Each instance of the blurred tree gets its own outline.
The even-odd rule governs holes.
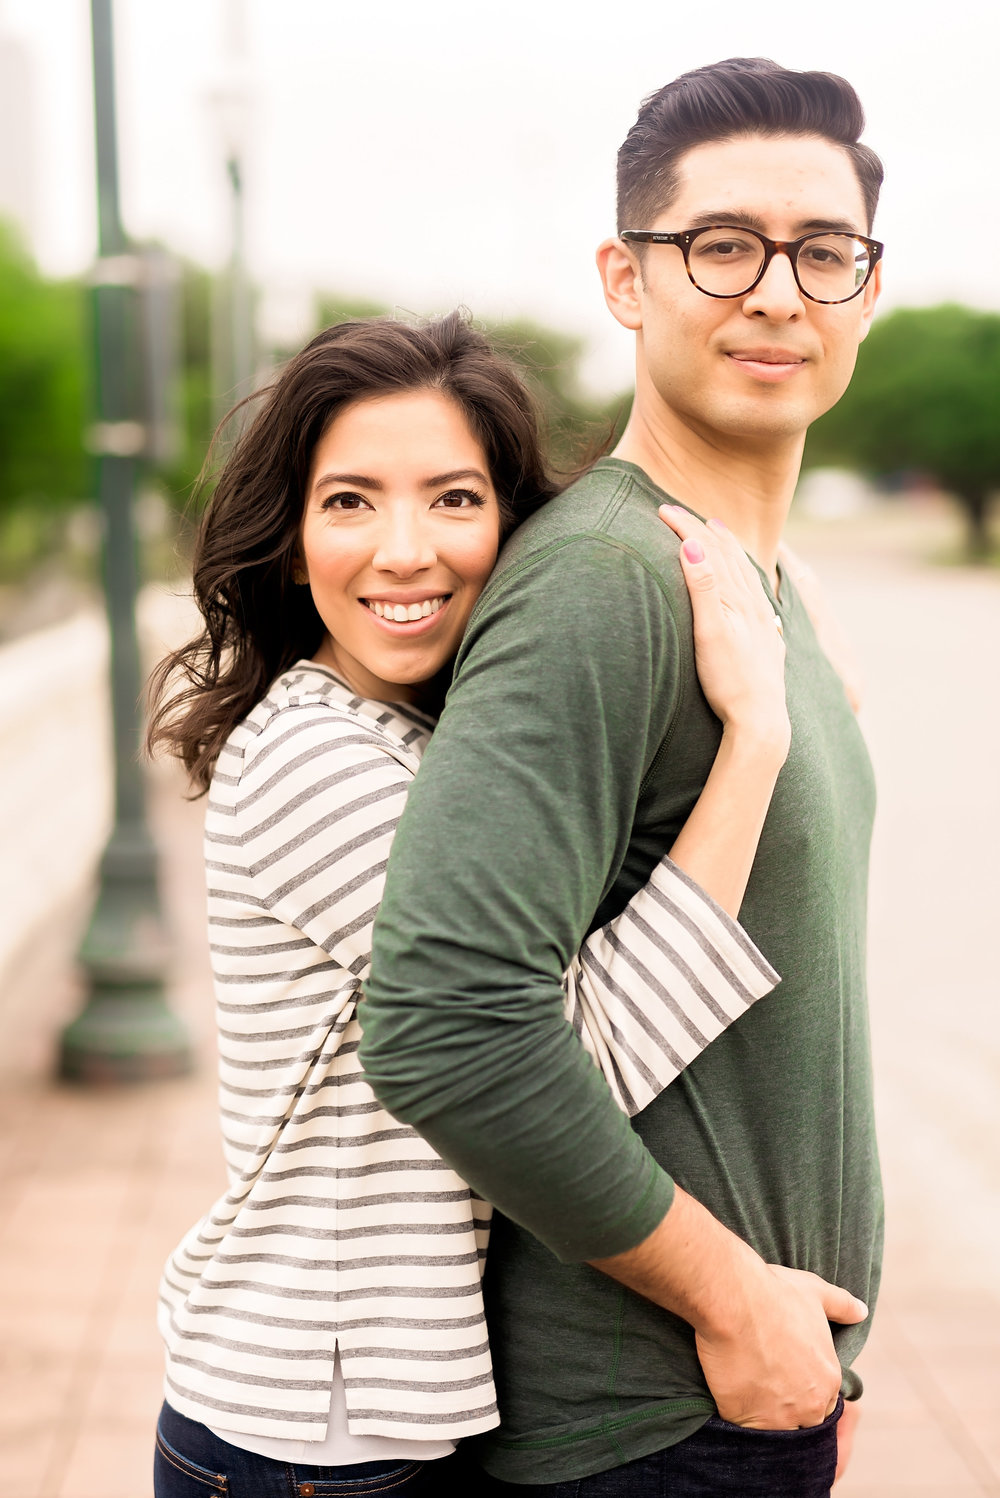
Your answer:
[[[578,373],[585,340],[525,318],[499,322],[476,320],[496,347],[517,363],[540,405],[551,462],[560,474],[571,475],[616,441],[628,414],[629,396],[623,395],[602,400],[588,396],[580,387]],[[320,298],[317,304],[317,329],[353,318],[387,315],[391,309],[375,302],[342,298],[331,294]]]
[[[316,303],[316,331],[346,321],[371,317],[391,315],[392,309],[385,304],[361,298],[344,297],[336,293],[328,292],[318,296]]]
[[[551,461],[558,472],[569,476],[614,445],[628,416],[629,396],[622,395],[602,400],[587,395],[579,384],[579,366],[585,345],[582,338],[522,318],[500,323],[483,324],[494,344],[520,365],[541,406]]]
[[[181,448],[175,461],[160,470],[156,475],[176,505],[183,507],[205,459],[214,428],[214,401],[211,338],[211,317],[213,277],[209,272],[189,262],[180,262],[180,357],[182,368],[180,400]]]
[[[89,482],[89,467],[82,440],[87,402],[88,356],[85,289],[78,282],[43,280],[11,227],[0,222],[0,516],[27,505],[65,508],[85,495]]]
[[[994,491],[1000,488],[1000,315],[949,304],[925,309],[902,309],[876,321],[861,351],[853,380],[843,399],[810,429],[804,462],[809,466],[836,464],[855,466],[880,474],[917,469],[932,476],[959,501],[967,517],[969,554],[980,559],[989,552],[989,510]]]

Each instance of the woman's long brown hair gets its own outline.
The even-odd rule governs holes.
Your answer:
[[[360,399],[420,389],[438,390],[457,402],[483,448],[500,504],[505,535],[557,491],[541,456],[536,406],[513,368],[459,312],[418,326],[383,318],[343,323],[323,331],[287,364],[276,382],[253,399],[263,402],[222,469],[200,527],[193,566],[193,590],[204,624],[198,635],[159,664],[150,681],[147,751],[164,748],[182,760],[200,794],[207,790],[216,759],[230,733],[264,695],[272,681],[298,659],[314,655],[325,632],[308,588],[293,582],[307,481],[315,445],[340,410]]]

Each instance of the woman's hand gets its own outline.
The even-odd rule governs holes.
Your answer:
[[[658,514],[682,540],[680,558],[692,605],[696,665],[703,693],[728,734],[772,747],[783,763],[791,740],[785,696],[784,675],[785,649],[778,618],[756,570],[730,531],[720,521],[710,520],[706,525],[681,507],[662,505]]]

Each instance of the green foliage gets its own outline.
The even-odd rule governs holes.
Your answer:
[[[84,289],[78,283],[44,281],[9,226],[0,223],[0,516],[29,505],[64,508],[86,495],[91,472],[81,441],[86,415],[89,352]]]
[[[987,549],[987,509],[990,493],[1000,487],[1000,314],[978,312],[955,304],[923,309],[902,309],[876,321],[860,353],[853,382],[839,404],[812,426],[804,458],[808,465],[836,463],[860,467],[876,474],[916,469],[932,476],[962,503],[970,524],[970,549],[981,554]]]
[[[520,365],[540,404],[551,462],[557,471],[568,475],[614,445],[628,415],[628,397],[622,396],[600,401],[589,397],[579,388],[578,367],[584,348],[583,339],[525,319],[484,325],[494,344]]]
[[[584,347],[583,339],[524,318],[501,322],[481,321],[480,326],[497,348],[516,363],[538,402],[549,459],[556,471],[568,476],[615,443],[628,415],[629,397],[624,395],[601,401],[587,396],[579,387],[578,370]],[[317,302],[317,329],[347,320],[389,314],[391,308],[374,302],[327,295]]]

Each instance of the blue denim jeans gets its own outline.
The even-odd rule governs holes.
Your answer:
[[[157,1429],[154,1463],[154,1498],[418,1498],[452,1498],[452,1458],[446,1457],[427,1462],[405,1459],[326,1467],[280,1461],[248,1452],[217,1437],[204,1425],[191,1420],[163,1404]]]
[[[661,1451],[595,1475],[547,1485],[497,1484],[487,1490],[502,1498],[521,1492],[527,1498],[829,1498],[837,1463],[837,1425],[843,1406],[842,1399],[833,1413],[820,1426],[788,1431],[762,1431],[734,1425],[712,1416],[693,1436]]]

